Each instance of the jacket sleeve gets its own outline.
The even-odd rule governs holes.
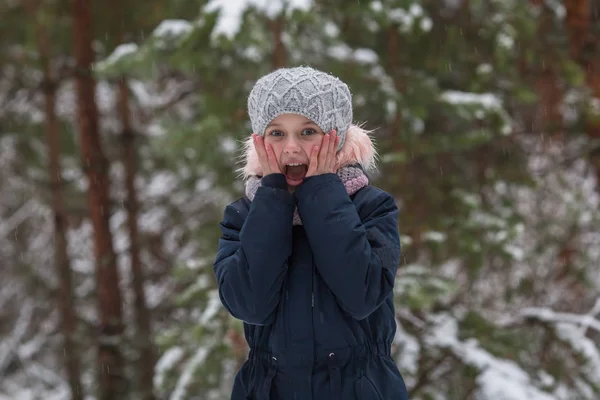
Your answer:
[[[222,234],[219,241],[217,254],[213,266],[217,278],[219,294],[222,303],[233,316],[249,324],[264,325],[272,323],[280,297],[281,288],[287,269],[287,260],[291,253],[292,245],[292,222],[295,205],[293,196],[288,191],[284,175],[274,174],[264,178],[249,208],[236,206],[236,202],[226,207],[223,220],[220,225]]]
[[[362,221],[355,205],[348,195],[342,182],[336,174],[324,174],[308,178],[295,191],[299,213],[313,251],[317,270],[335,296],[341,308],[358,320],[365,318],[381,305],[393,292],[395,277],[400,258],[400,242],[398,228],[398,209],[391,195],[381,190],[371,190],[361,200],[361,209]]]

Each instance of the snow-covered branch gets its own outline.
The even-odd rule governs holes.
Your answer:
[[[11,232],[33,214],[33,212],[37,203],[36,199],[31,199],[20,207],[15,213],[5,220],[0,226],[0,240],[2,240]]]
[[[32,305],[27,302],[22,307],[18,318],[12,331],[12,334],[6,339],[0,342],[0,375],[1,377],[13,358],[15,352],[18,348],[18,344],[21,343],[31,324],[34,309]]]
[[[520,314],[522,318],[530,320],[538,320],[542,322],[558,324],[561,323],[566,323],[578,326],[584,328],[590,328],[600,333],[600,321],[593,316],[588,314],[582,315],[572,313],[558,312],[545,308],[535,308],[531,307],[523,310]]]

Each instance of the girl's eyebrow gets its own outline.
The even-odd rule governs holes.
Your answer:
[[[309,126],[307,125],[317,126],[316,123],[315,123],[311,121],[307,121],[303,123],[303,126]],[[270,127],[281,127],[282,125],[278,123],[272,123],[268,125],[267,128]]]
[[[317,131],[322,132],[321,128],[315,123],[312,121],[307,121],[301,126],[305,127],[309,126],[315,128]]]

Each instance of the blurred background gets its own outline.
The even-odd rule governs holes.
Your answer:
[[[244,194],[239,175],[241,141],[251,133],[246,108],[247,94],[257,78],[281,66],[309,65],[335,74],[348,83],[353,93],[356,121],[371,129],[379,151],[379,170],[371,181],[394,195],[401,210],[399,221],[403,250],[395,291],[398,331],[392,354],[405,378],[412,400],[595,400],[600,393],[600,0],[135,0],[0,0],[0,400],[229,399],[233,377],[247,355],[241,322],[230,317],[219,300],[212,268],[224,206]]]

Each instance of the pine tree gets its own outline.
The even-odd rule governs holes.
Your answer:
[[[308,64],[336,74],[349,83],[354,95],[355,119],[373,131],[380,155],[380,169],[372,181],[394,195],[399,203],[403,253],[396,286],[398,332],[392,353],[406,379],[412,399],[506,398],[511,399],[596,399],[600,366],[598,282],[595,270],[599,260],[597,170],[594,166],[594,85],[594,2],[546,2],[397,0],[359,1],[272,2],[268,8],[251,1],[231,9],[226,1],[148,2],[141,14],[133,0],[124,3],[123,39],[118,38],[111,7],[94,9],[96,47],[101,61],[94,65],[106,155],[111,161],[112,226],[117,260],[125,272],[129,270],[125,163],[117,104],[119,79],[127,77],[130,126],[136,132],[139,250],[145,269],[145,287],[159,354],[154,381],[158,393],[168,399],[227,399],[235,373],[248,354],[241,323],[229,316],[219,302],[212,267],[224,205],[244,194],[236,172],[240,143],[251,132],[244,102],[256,78],[278,67]],[[0,85],[0,127],[10,126],[0,158],[0,214],[7,222],[0,229],[0,237],[10,238],[0,248],[1,256],[16,267],[3,270],[0,299],[17,299],[22,308],[2,307],[2,326],[28,327],[0,332],[0,393],[24,395],[28,368],[55,365],[47,355],[54,348],[48,345],[35,352],[37,360],[19,364],[16,353],[3,352],[16,340],[51,339],[35,321],[50,313],[42,300],[55,290],[51,279],[39,279],[44,252],[39,244],[52,231],[36,229],[45,218],[15,202],[13,193],[31,193],[50,199],[38,172],[46,166],[34,149],[42,137],[43,120],[31,122],[32,111],[18,112],[4,99],[35,89],[38,64],[24,57],[17,62],[14,50],[0,52],[13,68],[8,85]],[[86,252],[91,239],[81,175],[76,173],[77,146],[63,134],[63,175],[77,303],[86,343],[93,343],[93,306],[89,288],[93,278],[85,267],[94,257]],[[17,13],[1,43],[4,49],[19,41],[23,17]],[[82,354],[83,383],[88,387],[95,360]],[[134,340],[137,328],[124,313],[125,341]],[[72,116],[58,108],[62,128],[72,132]],[[63,104],[69,93],[69,81],[62,84],[56,104]],[[39,393],[59,390],[61,382],[39,384]],[[122,354],[129,361],[138,356],[133,341]],[[140,372],[134,363],[128,363],[127,378]],[[44,103],[23,101],[34,111]],[[125,291],[124,305],[133,300],[133,292]],[[126,288],[131,277],[124,275],[121,284]]]

